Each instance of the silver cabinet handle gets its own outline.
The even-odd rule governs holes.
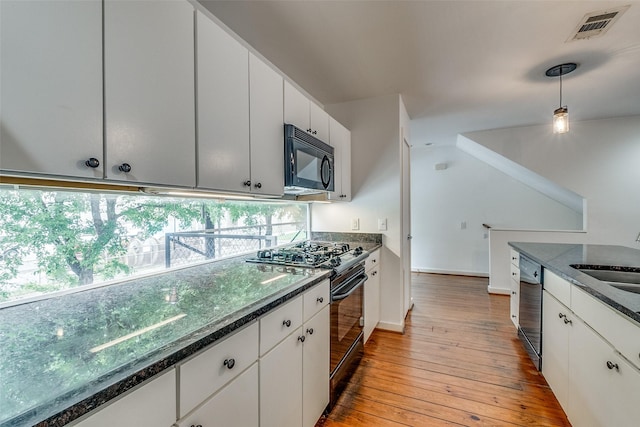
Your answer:
[[[286,326],[287,328],[291,326],[291,320],[284,320],[283,322],[283,326]]]
[[[614,369],[619,370],[619,367],[617,363],[614,363],[610,361],[608,361],[607,360],[606,365],[610,370]]]
[[[235,359],[231,358],[224,360],[223,365],[227,367],[229,369],[233,369],[233,368],[235,365]]]

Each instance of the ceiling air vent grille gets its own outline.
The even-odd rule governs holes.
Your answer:
[[[567,41],[592,38],[598,36],[602,36],[619,18],[631,5],[627,5],[614,9],[590,13],[585,15],[575,29]]]

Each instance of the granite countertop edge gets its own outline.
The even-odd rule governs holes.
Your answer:
[[[35,424],[36,427],[53,427],[63,426],[79,418],[157,375],[171,369],[177,364],[216,342],[221,340],[233,332],[253,322],[266,313],[290,300],[330,277],[331,271],[327,270],[326,272],[300,281],[285,290],[270,296],[261,304],[247,313],[235,318],[237,314],[233,314],[204,327],[199,330],[210,330],[206,335],[170,354],[139,369],[126,377],[111,384],[105,381],[105,387],[92,394],[88,397]],[[42,409],[41,407],[33,410],[31,414],[28,412],[8,421],[0,426],[17,426],[35,417],[35,412]],[[85,390],[95,387],[95,384],[88,384]],[[131,366],[125,366],[118,370],[128,370]],[[51,402],[51,406],[56,406],[55,402]],[[109,376],[115,374],[110,372]]]
[[[593,264],[600,265],[608,265],[616,269],[635,272],[640,272],[640,251],[635,249],[611,245],[566,244],[518,242],[508,242],[509,246],[566,280],[578,288],[591,295],[624,316],[640,324],[640,311],[634,310],[630,306],[640,307],[640,295],[625,295],[624,291],[617,291],[607,284],[584,273],[570,266],[576,264],[589,265]],[[597,257],[593,262],[585,262],[572,256],[573,251],[587,252],[591,249],[596,249],[605,252],[607,248],[624,253],[638,256],[636,265],[619,265],[608,260],[598,261]],[[549,248],[557,249],[549,252]]]

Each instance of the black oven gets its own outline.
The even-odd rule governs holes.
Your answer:
[[[331,282],[330,325],[330,399],[329,410],[334,406],[337,399],[347,384],[349,379],[362,359],[364,347],[363,336],[363,314],[364,284],[367,278],[363,261],[333,278]]]

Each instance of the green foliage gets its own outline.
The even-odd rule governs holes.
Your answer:
[[[110,193],[106,194],[56,191],[1,189],[0,197],[0,301],[8,299],[12,295],[24,294],[27,290],[46,292],[93,283],[96,277],[105,280],[132,273],[132,268],[123,261],[123,256],[127,254],[128,241],[133,231],[138,239],[145,240],[164,230],[171,218],[177,220],[181,229],[191,229],[195,223],[201,224],[198,228],[214,228],[225,216],[236,222],[241,220],[247,225],[266,225],[265,234],[272,234],[271,224],[273,220],[289,216],[295,221],[304,221],[306,217],[306,205],[272,204],[249,202],[226,202],[179,199]],[[38,272],[46,274],[47,284],[38,283],[37,278],[23,280],[18,289],[9,282],[17,277],[23,261],[28,255],[35,256]]]

